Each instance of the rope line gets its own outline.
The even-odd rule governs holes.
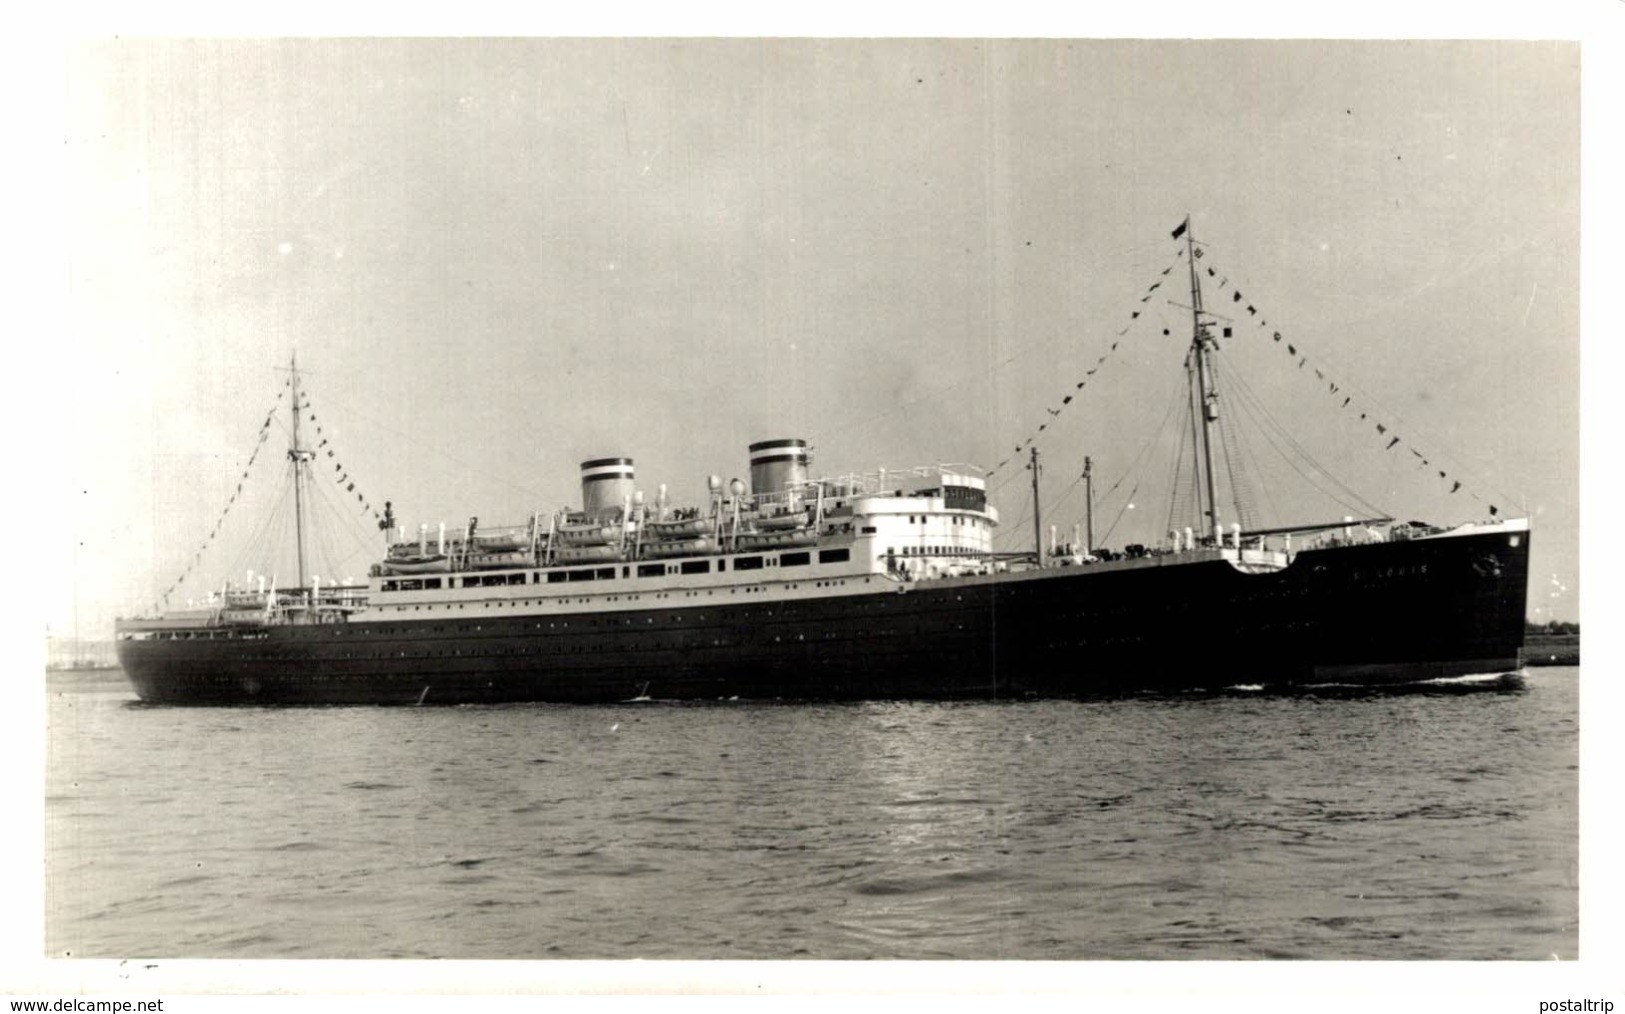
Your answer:
[[[1025,440],[1015,446],[1014,451],[987,471],[990,478],[1015,460],[1038,440],[1040,435],[1047,431],[1052,422],[1076,400],[1095,375],[1112,357],[1119,347],[1123,338],[1146,313],[1146,309],[1137,309],[1130,312],[1129,323],[1116,333],[1116,337],[1096,360],[1093,366],[1086,370],[1082,378],[1074,382],[1070,393],[1066,394],[1056,406],[1046,408],[1048,419],[1029,434]],[[1182,247],[1176,252],[1174,262],[1160,272],[1156,281],[1151,284],[1138,302],[1143,306],[1148,303],[1156,291],[1163,285],[1163,281],[1185,255]]]
[[[1400,413],[1389,407],[1358,383],[1344,379],[1350,374],[1339,366],[1334,367],[1332,376],[1323,366],[1331,365],[1331,358],[1318,353],[1313,360],[1297,339],[1289,339],[1279,330],[1271,330],[1256,301],[1248,301],[1239,288],[1232,288],[1230,303],[1237,308],[1237,324],[1256,319],[1256,329],[1264,332],[1284,350],[1300,371],[1313,372],[1317,383],[1335,400],[1339,409],[1359,413],[1359,422],[1370,424],[1384,444],[1384,450],[1393,451],[1403,442],[1422,468],[1435,472],[1439,481],[1451,483],[1448,494],[1464,492],[1475,501],[1484,504],[1492,517],[1500,515],[1500,507],[1488,501],[1460,477],[1468,460],[1465,455],[1442,446],[1451,467],[1442,469],[1432,460],[1442,455],[1423,450],[1406,437],[1390,432],[1396,420],[1409,430],[1412,426]],[[1497,498],[1510,501],[1526,512],[1523,497],[1504,495],[1508,492],[1485,479],[1485,487],[1494,487]],[[1477,482],[1480,476],[1469,466],[1465,472]],[[1205,269],[1210,277],[1215,276],[1215,266],[1209,264]],[[1225,275],[1219,286],[1222,292],[1229,280]],[[1429,437],[1430,442],[1442,445],[1442,441]]]

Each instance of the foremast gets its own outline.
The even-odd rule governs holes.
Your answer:
[[[1187,261],[1190,279],[1193,335],[1186,367],[1192,371],[1201,426],[1196,427],[1199,449],[1193,446],[1193,454],[1201,454],[1195,468],[1204,477],[1198,487],[1205,487],[1206,509],[1201,511],[1208,523],[1208,533],[1216,545],[1221,540],[1221,533],[1212,448],[1213,429],[1218,417],[1217,392],[1213,383],[1213,371],[1210,356],[1215,343],[1203,304],[1196,261],[1199,256],[1188,216],[1176,235],[1183,233],[1187,241]],[[1199,509],[1202,489],[1198,488]]]
[[[288,457],[293,467],[297,571],[299,595],[303,595],[306,587],[307,568],[305,542],[305,522],[304,501],[308,462],[314,458],[315,452],[302,448],[300,442],[300,417],[303,410],[297,365],[297,351],[291,354],[289,373],[292,396],[292,425]]]

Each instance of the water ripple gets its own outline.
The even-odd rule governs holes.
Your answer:
[[[1381,693],[1322,687],[1314,694],[1270,695],[1239,687],[1213,693],[1025,703],[720,704],[599,708],[558,706],[203,710],[137,706],[115,692],[52,695],[47,776],[47,944],[51,955],[216,957],[1013,959],[1536,958],[1577,953],[1577,672],[1549,668],[1516,686]]]

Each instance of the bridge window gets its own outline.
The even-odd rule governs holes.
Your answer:
[[[681,573],[686,574],[704,574],[710,572],[710,562],[707,560],[695,560],[681,563]]]
[[[806,565],[810,563],[810,554],[807,552],[792,552],[788,553],[782,553],[779,558],[779,565],[783,567],[800,566]]]
[[[850,550],[847,548],[839,548],[837,549],[828,549],[819,551],[819,563],[826,563],[847,562],[850,558]]]
[[[964,509],[980,511],[986,508],[986,490],[971,487],[950,485],[946,485],[943,491],[945,507],[949,509]]]
[[[745,556],[736,558],[735,563],[735,570],[738,571],[762,569],[763,564],[761,556]]]
[[[664,564],[643,564],[638,566],[637,575],[640,578],[658,577],[663,576],[665,572],[665,568]]]

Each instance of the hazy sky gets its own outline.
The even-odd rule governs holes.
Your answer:
[[[1325,469],[1395,516],[1445,522],[1528,512],[1535,526],[1531,608],[1578,619],[1579,47],[1568,42],[355,41],[103,42],[76,49],[68,71],[69,322],[76,414],[53,543],[76,557],[50,590],[50,625],[93,635],[106,635],[112,614],[146,607],[181,572],[230,499],[295,344],[332,459],[321,459],[323,499],[359,513],[327,471],[336,462],[375,507],[390,498],[403,522],[496,523],[578,502],[577,463],[588,456],[632,455],[645,490],[666,481],[679,503],[699,497],[706,474],[745,475],[747,443],[776,436],[810,439],[821,474],[955,460],[992,466],[1041,426],[1053,520],[1068,528],[1082,516],[1078,494],[1062,499],[1086,453],[1096,460],[1099,531],[1121,513],[1111,543],[1156,539],[1164,528],[1172,443],[1152,441],[1177,386],[1190,324],[1172,229],[1189,212],[1211,267],[1209,303],[1238,319],[1222,357]],[[251,568],[291,573],[289,558],[249,550],[281,483],[286,436],[276,428],[183,598]],[[1253,435],[1261,514],[1271,523],[1320,520],[1347,512],[1297,478]],[[362,576],[379,543],[370,517],[328,522],[313,570]],[[1029,507],[1019,478],[995,497],[1012,530]]]

